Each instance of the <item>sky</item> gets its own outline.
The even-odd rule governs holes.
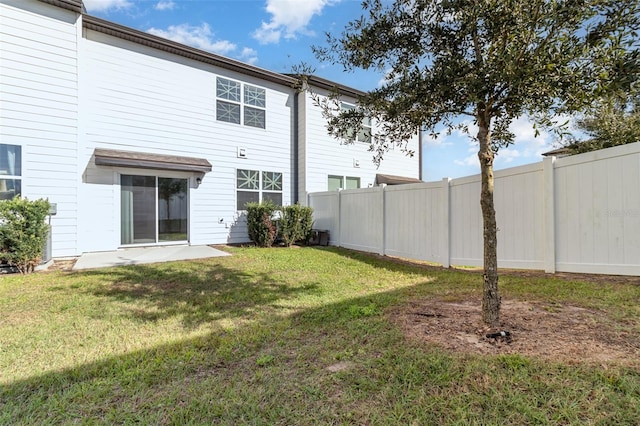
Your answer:
[[[320,62],[314,57],[311,46],[323,46],[326,42],[326,32],[339,36],[348,22],[360,17],[363,11],[360,0],[83,0],[89,14],[200,49],[235,59],[276,72],[291,73],[294,66],[304,63],[313,66],[316,75],[363,91],[375,89],[385,80],[382,72],[368,71],[345,72],[341,66]],[[436,138],[423,135],[423,180],[430,181],[467,176],[479,173],[477,146],[468,135],[456,131],[450,135],[442,133]],[[541,161],[541,153],[555,148],[552,137],[544,132],[536,138],[531,122],[525,117],[513,121],[511,129],[516,136],[516,143],[500,150],[495,162],[495,170]],[[476,133],[473,123],[469,122],[471,134]]]

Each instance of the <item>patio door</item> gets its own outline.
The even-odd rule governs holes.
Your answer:
[[[173,242],[186,242],[188,238],[188,179],[153,176],[121,175],[121,245],[155,244]]]

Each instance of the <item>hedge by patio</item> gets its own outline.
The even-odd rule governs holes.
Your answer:
[[[287,247],[298,241],[304,243],[308,242],[311,236],[312,224],[312,208],[298,205],[277,207],[270,201],[266,201],[261,203],[249,203],[246,205],[247,211],[247,222],[249,238],[259,247],[270,247],[278,239],[282,241]],[[276,212],[279,212],[279,220],[274,217]]]
[[[16,197],[13,199],[0,202],[0,259],[10,265],[16,267],[22,274],[32,272],[41,260],[49,228],[45,221],[50,209],[50,202],[42,199],[31,201],[25,198]]]

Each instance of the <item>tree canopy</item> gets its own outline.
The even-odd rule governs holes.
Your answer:
[[[354,140],[353,126],[366,117],[374,118],[381,125],[376,128],[371,142],[376,161],[380,161],[391,143],[402,145],[420,130],[435,132],[440,124],[451,130],[460,126],[460,116],[470,117],[479,129],[477,135],[482,181],[481,203],[484,227],[484,276],[483,321],[497,327],[500,301],[497,286],[496,224],[493,203],[493,162],[496,151],[514,141],[509,125],[513,119],[528,114],[540,125],[551,126],[554,117],[584,109],[605,93],[628,90],[636,84],[640,67],[639,41],[636,32],[639,28],[639,1],[595,0],[401,0],[394,1],[364,0],[362,17],[350,22],[340,36],[327,35],[327,45],[313,49],[319,59],[342,65],[347,72],[356,68],[381,70],[387,75],[384,84],[359,98],[357,108],[341,112],[334,101],[340,97],[338,92],[319,102],[327,119],[329,133],[350,142]]]
[[[572,153],[582,153],[640,141],[640,95],[636,95],[626,99],[606,99],[599,102],[593,110],[576,120],[575,127],[586,135],[586,138],[569,137],[565,145]]]

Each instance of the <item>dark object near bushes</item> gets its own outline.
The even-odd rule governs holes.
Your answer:
[[[310,207],[301,206],[298,204],[282,207],[281,212],[282,212],[278,230],[278,236],[288,248],[295,242],[300,242],[307,244],[312,237],[312,215],[313,209]]]
[[[46,200],[30,201],[24,198],[17,197],[13,199],[0,202],[0,259],[7,264],[16,268],[22,273],[28,273],[33,271],[36,265],[40,263],[45,245],[49,228],[45,221],[46,217],[49,213],[50,203]]]
[[[276,206],[270,201],[259,203],[246,203],[247,213],[247,222],[249,238],[259,247],[271,247],[276,239],[276,226],[273,220],[273,215],[276,210]]]

